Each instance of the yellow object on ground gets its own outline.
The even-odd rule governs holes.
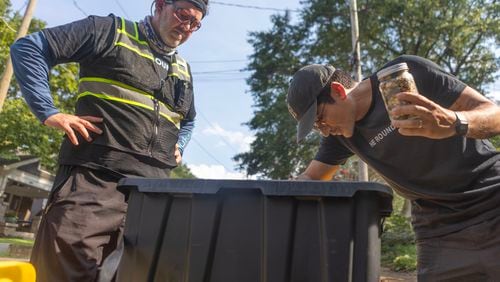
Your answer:
[[[8,261],[0,261],[0,282],[35,282],[36,278],[35,270],[33,266],[28,262]]]

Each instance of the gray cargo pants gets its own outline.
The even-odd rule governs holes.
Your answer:
[[[418,282],[437,281],[446,281],[455,282],[459,281],[468,282],[500,282],[500,216],[462,230],[442,237],[426,239],[417,241],[418,267]]]
[[[35,266],[37,281],[41,282],[74,281],[95,281],[99,273],[99,269],[103,261],[116,247],[123,228],[127,206],[124,195],[116,190],[119,177],[102,171],[93,170],[82,167],[61,166],[57,174],[52,192],[46,207],[37,235],[30,262]]]

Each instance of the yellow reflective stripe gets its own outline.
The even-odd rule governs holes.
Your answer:
[[[126,33],[126,23],[124,18],[122,18],[124,17],[120,18],[122,23],[121,31],[122,30],[125,35]]]
[[[138,33],[137,36],[134,36],[130,34],[124,30],[122,30],[118,29],[117,32],[125,35],[132,40],[137,42],[138,43],[142,45],[149,46],[149,45],[147,41],[143,41],[139,40],[138,35]],[[137,25],[134,26],[136,27],[134,27],[137,33],[137,26]]]
[[[150,55],[142,52],[139,50],[122,42],[116,42],[115,46],[116,45],[121,46],[126,48],[134,52],[143,57],[151,60],[154,61],[154,60],[153,56]]]
[[[150,97],[154,98],[151,94],[136,88],[128,85],[121,82],[109,79],[97,77],[84,77],[79,80],[79,82],[100,82],[115,85],[132,91],[137,92]]]
[[[121,29],[117,29],[117,32],[126,35],[130,39],[142,45],[149,46],[148,42],[139,40],[139,34],[138,27],[137,23],[132,23],[134,24],[135,36],[131,34],[126,31],[126,22],[124,18],[121,18],[122,24]],[[176,73],[171,73],[167,76],[172,76],[183,79],[182,74],[187,80],[191,79],[189,72],[181,70],[184,68],[187,68],[187,64],[185,60],[178,58],[182,60],[182,64],[176,63],[172,63],[171,66],[175,71],[180,73],[180,75]],[[114,45],[125,47],[131,51],[136,53],[142,57],[149,59],[153,61],[156,59],[150,54],[142,52],[141,50],[122,41],[117,41]]]
[[[135,37],[132,39],[136,39],[137,42],[140,42],[139,37],[138,27],[136,23],[134,22]]]
[[[93,96],[97,98],[114,101],[121,103],[129,104],[132,105],[154,111],[154,108],[151,107],[135,101],[119,98],[113,96],[86,91],[81,93],[77,96],[77,100],[86,96]],[[169,116],[160,112],[159,114],[166,119],[172,123],[179,129],[180,127],[180,123],[179,121],[175,121]]]
[[[176,73],[171,73],[167,75],[170,76],[176,77],[182,80],[184,77],[185,76],[182,76]],[[189,79],[189,75],[188,77],[185,78],[188,79]]]
[[[190,77],[189,73],[181,70],[182,69],[178,66],[180,65],[176,63],[172,63],[172,66],[175,66],[178,72],[179,72],[185,76],[189,79]],[[171,76],[175,76],[180,77],[177,74],[173,73],[172,72]]]
[[[151,99],[155,99],[155,97],[149,93],[128,85],[121,82],[109,79],[97,77],[84,77],[79,80],[79,82],[98,82],[105,83],[118,86],[127,89],[141,94],[150,97]],[[172,107],[160,101],[158,101],[159,103],[171,111],[173,111]],[[93,92],[88,92],[91,93]],[[116,98],[119,99],[121,98]]]

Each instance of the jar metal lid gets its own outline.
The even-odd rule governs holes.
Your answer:
[[[400,63],[398,64],[392,65],[377,72],[377,77],[379,80],[383,77],[399,71],[405,70],[409,70],[409,68],[406,63]]]

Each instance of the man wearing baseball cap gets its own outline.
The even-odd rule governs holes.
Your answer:
[[[412,225],[416,235],[418,256],[418,281],[496,281],[500,276],[500,164],[500,154],[487,139],[500,134],[500,107],[429,60],[415,56],[401,56],[385,65],[382,69],[400,63],[406,63],[417,85],[418,93],[403,92],[396,95],[401,104],[387,112],[379,87],[379,82],[375,73],[359,83],[352,80],[349,75],[329,65],[310,65],[302,68],[294,74],[287,95],[287,102],[290,113],[298,122],[297,142],[302,141],[314,128],[323,136],[318,153],[306,169],[297,179],[330,180],[342,164],[350,157],[355,154],[381,175],[394,190],[412,202]],[[402,120],[390,117],[411,115],[415,118]]]
[[[155,0],[153,14],[136,23],[113,15],[105,17],[93,16],[68,24],[42,30],[19,40],[11,47],[11,54],[15,73],[25,100],[33,112],[44,125],[58,129],[66,134],[59,153],[59,168],[45,209],[30,260],[36,270],[37,281],[109,281],[113,278],[120,255],[120,245],[127,206],[126,195],[116,189],[118,181],[125,177],[166,178],[180,161],[182,152],[190,138],[195,116],[193,81],[189,65],[177,52],[177,47],[187,41],[201,26],[201,21],[207,13],[208,0]],[[78,62],[80,67],[80,79],[75,113],[61,113],[52,99],[49,86],[49,70],[59,63]]]

